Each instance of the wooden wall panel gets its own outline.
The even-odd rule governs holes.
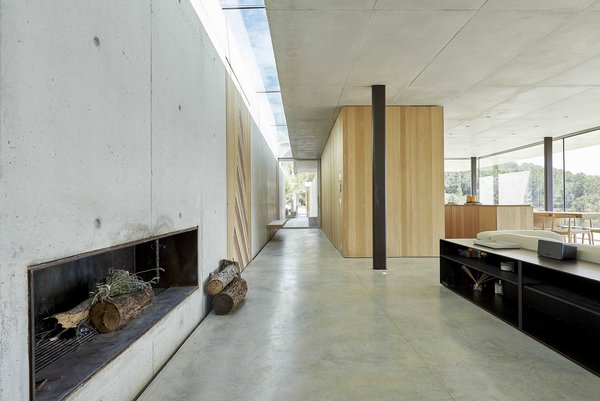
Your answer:
[[[439,239],[444,237],[445,218],[444,211],[443,128],[443,109],[439,107],[423,107],[389,106],[387,110],[386,163],[386,200],[388,256],[437,256],[439,252]],[[372,255],[372,118],[370,106],[349,106],[342,108],[338,121],[343,120],[343,215],[341,219],[342,255],[350,257],[367,257]],[[322,170],[326,172],[332,138],[333,132],[323,153]],[[324,206],[323,213],[323,229],[329,237],[330,212]],[[334,131],[339,132],[337,122]]]
[[[388,256],[435,256],[439,254],[439,239],[444,237],[445,216],[444,211],[444,202],[443,109],[438,107],[389,106],[387,110],[386,163],[386,197],[388,244]]]
[[[343,255],[349,257],[358,257],[372,254],[372,115],[370,107],[344,107],[340,114],[344,120],[343,161],[345,181],[344,186],[343,224],[342,229],[344,234],[343,241]]]
[[[250,206],[251,192],[251,168],[250,137],[251,133],[250,120],[250,114],[234,83],[228,78],[227,85],[227,105],[226,110],[227,125],[226,129],[227,143],[227,197],[228,203],[227,207],[228,213],[228,257],[239,262],[242,269],[251,261],[251,211]]]
[[[533,208],[529,205],[445,205],[446,223],[445,238],[475,238],[478,233],[484,231],[504,230],[527,229],[533,229]]]
[[[472,205],[467,207],[478,211],[478,226],[475,232],[475,237],[478,232],[496,230],[497,226],[497,207],[480,207]]]
[[[322,230],[336,248],[341,252],[343,251],[342,230],[343,179],[343,118],[339,116],[333,128],[329,138],[322,153],[321,160],[321,222]]]
[[[516,226],[520,229],[533,229],[533,207],[529,205],[525,206],[499,206],[497,210],[497,230],[506,230],[515,229]]]

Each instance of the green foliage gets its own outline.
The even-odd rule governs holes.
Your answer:
[[[465,200],[466,195],[471,193],[471,175],[470,171],[465,171],[461,172],[445,172],[445,202],[463,203]]]
[[[575,174],[568,171],[564,174],[566,192],[563,187],[563,170],[553,169],[554,210],[563,210],[563,204],[566,211],[600,211],[600,176],[596,176],[579,173]],[[530,171],[525,201],[537,208],[543,208],[544,200],[544,170],[542,166],[528,163],[506,163],[492,168],[480,169],[480,177],[494,176],[495,184],[495,197],[497,202],[497,186],[498,176],[502,174],[521,171]],[[470,193],[470,170],[461,172],[445,172],[445,192],[446,202],[454,202],[461,203],[465,201],[466,194]]]
[[[306,190],[305,183],[313,181],[315,177],[316,173],[296,173],[293,167],[293,163],[285,163],[283,166],[286,175],[285,178],[285,196],[286,204],[292,202],[293,195],[295,192],[298,205],[302,206],[306,206],[307,203],[306,198]]]

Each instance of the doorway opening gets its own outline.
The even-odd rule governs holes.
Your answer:
[[[320,167],[319,160],[309,160],[279,159],[280,210],[281,218],[287,220],[284,228],[320,228]]]

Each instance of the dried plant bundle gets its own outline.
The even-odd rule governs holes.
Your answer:
[[[463,265],[461,267],[466,273],[473,281],[475,285],[479,286],[484,283],[489,281],[494,280],[494,276],[492,276],[486,273],[480,274],[482,273],[477,273],[477,278],[474,276],[470,269]]]
[[[141,290],[151,289],[152,281],[147,282],[136,275],[126,270],[110,268],[108,272],[105,282],[96,285],[96,290],[91,294],[93,299],[91,304],[104,301],[108,298],[114,297]]]

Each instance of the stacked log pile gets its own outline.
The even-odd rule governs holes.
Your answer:
[[[237,262],[226,260],[222,260],[217,273],[210,274],[206,289],[207,293],[214,296],[213,301],[213,310],[219,315],[224,315],[236,309],[244,299],[247,292],[247,283],[241,276],[240,270]]]

